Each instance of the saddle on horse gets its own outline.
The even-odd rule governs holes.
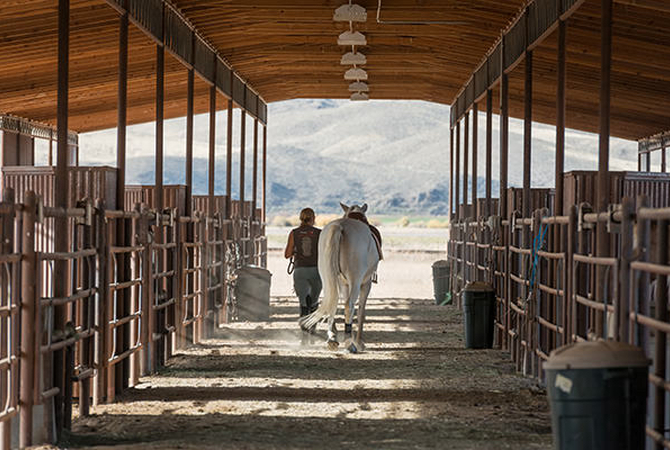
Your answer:
[[[382,245],[382,238],[379,230],[374,226],[369,223],[365,215],[361,213],[357,212],[352,212],[347,215],[347,217],[353,219],[358,220],[364,223],[369,227],[376,245],[378,252],[380,261],[383,260]]]

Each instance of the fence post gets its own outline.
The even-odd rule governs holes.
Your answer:
[[[197,333],[194,333],[194,343],[199,343],[202,339],[206,338],[207,333],[209,306],[209,301],[210,293],[209,288],[211,284],[211,267],[212,263],[211,240],[211,224],[212,216],[208,214],[204,218],[204,222],[202,226],[203,237],[202,258],[201,287],[201,295],[199,301],[199,317],[197,321]]]
[[[565,329],[566,344],[573,341],[573,336],[576,332],[577,306],[574,300],[576,285],[574,261],[574,255],[577,242],[577,209],[575,205],[571,205],[569,212],[569,220],[567,234],[567,255],[566,253],[567,265],[566,271],[568,278],[568,282],[566,285],[566,292],[567,316]]]
[[[80,374],[76,379],[79,383],[79,413],[81,417],[89,416],[91,387],[91,376],[85,375],[82,379],[80,370]],[[89,200],[83,203],[86,212],[82,225],[82,249],[92,249],[93,230],[95,226],[92,215],[92,205]],[[95,277],[96,256],[88,256],[83,259],[82,266],[81,278],[82,289],[91,289],[96,286]],[[95,304],[91,301],[97,297],[90,296],[81,300],[81,325],[83,329],[89,330],[94,328],[94,318]],[[78,357],[82,368],[89,369],[93,367],[93,352],[92,337],[87,337],[81,342],[80,351]]]
[[[470,280],[470,268],[469,264],[470,260],[468,248],[468,241],[470,229],[469,222],[469,218],[465,217],[463,220],[463,283],[463,288],[465,288]]]
[[[185,240],[184,226],[181,220],[181,216],[177,209],[174,223],[175,243],[176,241],[175,259],[173,266],[175,273],[174,278],[176,285],[173,290],[175,299],[174,312],[174,326],[175,330],[173,336],[173,352],[181,348],[183,344],[183,329],[182,325],[183,309],[183,300],[186,292],[184,274],[187,259],[184,253],[184,238]]]
[[[176,253],[176,276],[178,285],[175,308],[175,332],[174,347],[175,351],[178,349],[183,348],[185,332],[182,322],[184,307],[184,299],[188,291],[186,284],[187,282],[186,269],[188,266],[188,250],[185,244],[187,241],[187,235],[186,228],[189,226],[191,217],[186,217],[187,221],[182,224],[181,216],[177,216],[175,221],[176,231],[176,240],[177,244]]]
[[[638,217],[636,235],[637,245],[638,261],[647,263],[650,259],[650,220],[642,219]],[[636,274],[636,288],[637,311],[640,311],[643,315],[650,316],[650,310],[649,293],[650,277],[649,273],[645,271],[641,271]],[[647,328],[636,325],[636,335],[638,345],[645,349],[646,352],[649,347],[649,342],[650,336]],[[638,210],[648,206],[648,199],[646,195],[639,195],[637,201]]]
[[[453,217],[449,217],[449,239],[447,242],[447,261],[449,261],[449,288],[451,291],[451,297],[453,302],[455,303],[454,295],[456,278],[455,275],[456,270],[454,246],[454,226]]]
[[[478,217],[474,216],[475,221],[473,237],[474,244],[472,252],[473,252],[473,270],[472,281],[479,281],[479,270],[478,266],[479,256],[479,251],[478,244],[480,243],[481,239],[479,222]]]
[[[32,445],[33,419],[33,399],[34,391],[40,389],[34,382],[35,360],[35,335],[34,330],[37,298],[36,291],[35,223],[36,201],[35,193],[30,191],[25,194],[21,236],[22,244],[21,279],[21,340],[20,369],[21,373],[20,398],[20,429],[19,444],[22,449]]]
[[[539,346],[540,337],[538,316],[541,309],[538,285],[540,281],[540,269],[539,258],[535,253],[541,250],[542,244],[539,240],[542,236],[541,227],[541,210],[535,210],[533,213],[533,224],[528,233],[528,242],[531,248],[530,264],[532,268],[537,259],[538,264],[535,268],[534,279],[531,272],[531,278],[529,287],[528,298],[530,306],[528,309],[529,313],[527,317],[529,326],[529,333],[527,351],[528,352],[531,366],[530,370],[534,377],[538,377],[540,372],[539,356],[537,354],[536,350]],[[538,242],[534,241],[538,238]]]
[[[134,387],[138,385],[142,365],[140,352],[136,351],[128,356],[129,362],[129,372],[130,378],[129,385]],[[129,316],[139,310],[142,304],[142,287],[132,286],[129,290],[130,303],[128,311]],[[128,280],[141,279],[141,257],[138,259],[136,252],[129,252],[128,259],[131,263],[128,269]],[[129,247],[141,246],[140,233],[138,226],[139,221],[135,218],[129,218],[131,233],[127,238]],[[140,324],[141,318],[137,318],[129,321],[130,333],[130,338],[128,348],[132,348],[138,341],[141,343],[139,336],[141,328]],[[127,209],[133,212],[140,212],[140,206],[137,202],[130,210],[130,205],[126,205]]]
[[[486,276],[486,280],[494,287],[494,257],[495,259],[493,248],[494,243],[493,240],[493,236],[491,214],[486,218],[490,221],[486,226],[485,224],[484,233],[486,238],[485,241],[489,246],[484,250],[486,265],[487,263]]]
[[[509,350],[512,360],[516,361],[515,344],[516,340],[512,336],[510,332],[512,324],[511,321],[511,291],[511,281],[510,277],[511,267],[511,253],[509,249],[514,233],[513,222],[509,213],[507,217],[508,223],[508,227],[506,235],[503,232],[504,238],[504,277],[505,307],[506,312],[505,323],[505,333],[507,345],[507,350]]]
[[[655,329],[655,351],[653,373],[661,380],[666,380],[667,340],[667,333],[661,328]],[[670,221],[666,220],[658,220],[656,226],[656,233],[657,239],[654,254],[654,264],[666,266],[668,263],[668,228]],[[666,323],[668,318],[668,309],[667,276],[659,273],[656,278],[655,300],[656,320]],[[666,431],[665,422],[666,418],[665,403],[666,390],[664,386],[654,383],[655,408],[654,415],[654,428],[660,435],[664,435]]]
[[[143,247],[141,255],[141,272],[142,276],[141,301],[141,307],[142,313],[141,318],[140,341],[142,348],[140,362],[140,371],[142,375],[146,375],[152,372],[152,355],[153,343],[152,338],[153,322],[152,318],[153,292],[153,282],[152,263],[151,258],[152,254],[151,243],[149,235],[149,221],[148,212],[144,206],[140,207],[140,216],[138,220],[138,243]]]
[[[108,301],[108,274],[107,270],[108,256],[108,248],[107,241],[108,233],[106,224],[104,202],[98,199],[95,205],[96,213],[96,239],[97,251],[99,259],[98,264],[98,298],[99,298],[95,321],[97,328],[95,332],[94,347],[94,364],[96,368],[96,374],[93,389],[93,404],[98,405],[101,403],[105,394],[105,378],[107,373],[106,354],[107,325],[105,321]]]
[[[8,358],[9,364],[7,372],[3,371],[0,380],[2,391],[0,399],[7,409],[16,405],[16,389],[9,388],[18,386],[17,379],[15,375],[18,371],[13,369],[12,357],[17,354],[18,349],[16,331],[19,327],[16,322],[19,316],[16,312],[12,311],[13,306],[17,304],[17,298],[15,293],[18,289],[15,276],[17,272],[16,264],[8,262],[8,268],[0,274],[2,281],[2,295],[6,302],[6,306],[10,308],[9,314],[6,319],[12,333],[3,332],[0,341],[1,348],[0,355],[2,359]],[[1,249],[3,255],[10,255],[14,253],[15,213],[2,214],[2,238]],[[0,445],[4,448],[11,448],[11,431],[12,419],[7,419],[0,424]],[[14,190],[6,187],[3,191],[3,203],[12,207],[14,206]]]
[[[564,260],[563,275],[563,296],[562,315],[563,329],[562,344],[565,345],[571,341],[571,328],[572,322],[571,317],[571,305],[573,281],[572,276],[572,262],[574,251],[575,240],[574,231],[576,224],[576,208],[573,204],[568,211],[568,223],[565,230],[563,241]]]
[[[572,264],[573,290],[573,297],[576,295],[587,297],[589,292],[589,288],[593,286],[594,274],[592,268],[583,263],[584,269],[578,270],[579,263],[573,259]],[[590,328],[594,322],[592,313],[586,306],[582,305],[573,298],[572,304],[574,317],[573,326],[573,336],[579,336],[582,332],[584,338],[588,338]],[[578,225],[575,232],[577,247],[576,252],[582,255],[588,255],[592,246],[588,238],[589,231],[585,226],[580,229]],[[578,214],[578,221],[583,221],[584,209],[580,207]],[[587,276],[579,276],[588,271],[591,276],[591,281],[589,281]],[[592,240],[595,235],[591,230],[591,234]]]
[[[218,306],[215,306],[215,320],[214,324],[216,330],[220,324],[226,323],[226,304],[225,300],[226,282],[226,278],[225,274],[226,270],[225,261],[225,253],[226,245],[225,230],[226,224],[223,216],[220,212],[218,215],[217,240],[221,244],[217,244],[217,260],[220,264],[217,269],[218,275],[218,283],[220,287],[217,289]]]
[[[618,293],[617,303],[615,313],[617,315],[619,327],[619,335],[615,338],[622,342],[629,342],[631,299],[631,272],[630,267],[633,256],[633,225],[634,207],[632,199],[625,197],[622,202],[621,250],[618,265],[620,287]]]
[[[507,351],[511,352],[511,338],[509,332],[510,328],[510,318],[509,313],[510,307],[509,302],[507,276],[508,266],[508,251],[507,247],[509,238],[509,221],[506,229],[501,216],[501,224],[499,232],[499,242],[501,249],[498,258],[500,265],[500,276],[501,296],[503,300],[503,327],[503,349]]]

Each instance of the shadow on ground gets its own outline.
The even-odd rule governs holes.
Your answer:
[[[460,312],[453,307],[436,307],[432,301],[371,299],[366,335],[367,351],[359,355],[327,351],[322,342],[300,346],[301,335],[292,316],[298,308],[286,299],[274,299],[272,322],[230,324],[218,330],[212,340],[180,351],[159,374],[143,378],[141,385],[124,393],[116,404],[96,406],[91,417],[77,419],[65,443],[74,448],[186,449],[199,448],[250,449],[311,449],[347,447],[369,449],[445,448],[456,449],[551,449],[551,430],[545,393],[530,380],[516,375],[508,355],[498,350],[464,350]]]

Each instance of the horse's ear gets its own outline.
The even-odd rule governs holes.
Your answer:
[[[361,206],[361,210],[364,214],[367,211],[368,207],[367,203],[364,203],[362,207]]]
[[[344,212],[347,213],[349,211],[349,207],[341,202],[340,201],[340,205]]]

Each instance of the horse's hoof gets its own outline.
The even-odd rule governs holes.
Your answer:
[[[301,336],[301,339],[300,344],[303,346],[310,344],[310,335],[305,332],[303,332]]]
[[[347,348],[347,349],[350,353],[354,354],[358,353],[358,350],[355,344],[352,342]]]
[[[328,349],[331,351],[335,351],[337,350],[339,346],[339,342],[334,340],[330,340],[326,343],[328,344]]]
[[[358,350],[358,352],[363,352],[365,351],[365,347],[364,343],[359,341],[360,342],[356,342],[356,344],[355,344]]]

